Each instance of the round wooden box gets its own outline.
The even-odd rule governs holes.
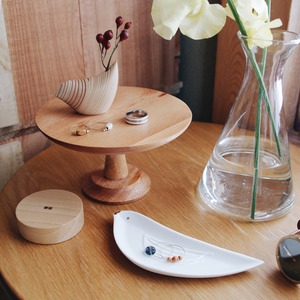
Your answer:
[[[16,216],[19,230],[22,236],[29,241],[40,244],[56,244],[67,240],[75,236],[82,229],[84,222],[84,214],[82,201],[77,195],[69,191],[54,189],[49,189],[36,192],[24,198],[16,207]]]

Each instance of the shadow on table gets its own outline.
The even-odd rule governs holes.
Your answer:
[[[0,274],[0,299],[3,300],[18,300],[19,298],[14,294],[12,290],[6,282],[3,277],[1,273]]]

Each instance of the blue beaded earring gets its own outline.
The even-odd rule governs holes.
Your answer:
[[[185,252],[184,248],[181,247],[181,246],[169,244],[164,244],[164,246],[166,246],[170,247],[170,253],[167,253],[166,250],[161,250],[157,251],[157,250],[154,246],[150,245],[145,248],[144,253],[149,256],[154,256],[155,254],[160,258],[164,259],[168,262],[178,262],[182,260]],[[173,253],[178,253],[181,255],[173,255]]]

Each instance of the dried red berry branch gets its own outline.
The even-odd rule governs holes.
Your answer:
[[[126,40],[129,36],[128,30],[132,27],[132,22],[126,22],[119,35],[119,28],[123,25],[124,21],[124,19],[120,16],[115,19],[116,27],[115,43],[111,53],[109,56],[107,63],[105,63],[105,60],[108,54],[108,51],[111,47],[111,41],[114,37],[114,34],[112,30],[107,30],[104,34],[100,33],[99,32],[96,36],[96,41],[97,41],[99,45],[101,62],[106,72],[107,71],[108,71],[110,67],[112,58],[114,53],[118,47],[120,42]]]

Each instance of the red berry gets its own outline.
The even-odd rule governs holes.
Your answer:
[[[118,29],[122,24],[123,24],[124,20],[120,15],[119,17],[117,17],[115,21],[117,26]]]
[[[112,30],[107,30],[104,34],[105,41],[106,40],[111,40],[113,38],[113,34]]]
[[[106,50],[107,50],[111,47],[111,43],[107,40],[103,43],[105,44],[103,45]]]
[[[132,22],[126,22],[125,26],[123,27],[126,29],[130,29],[132,25]]]
[[[96,39],[99,44],[103,42],[104,38],[103,34],[100,33],[96,35]]]
[[[128,31],[124,30],[122,30],[122,32],[120,34],[120,41],[122,41],[126,40],[129,36]]]

